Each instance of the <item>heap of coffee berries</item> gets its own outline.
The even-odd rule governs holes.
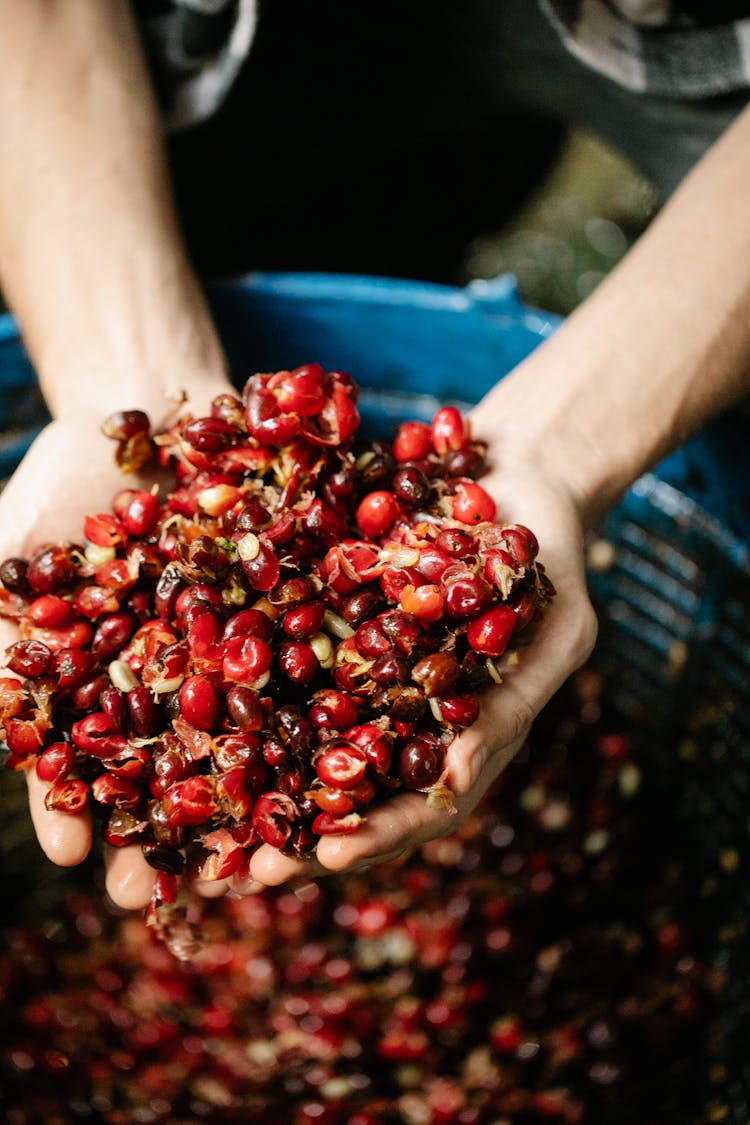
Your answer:
[[[215,900],[206,907],[203,947],[189,963],[176,962],[136,916],[119,916],[77,876],[67,904],[33,908],[30,922],[14,911],[2,924],[0,948],[0,1119],[11,1125],[82,1121],[119,1125],[193,1125],[199,1122],[308,1125],[691,1125],[743,1120],[730,1109],[733,1096],[715,1014],[727,1004],[724,961],[712,964],[712,901],[697,886],[690,855],[644,733],[624,722],[611,697],[618,691],[591,664],[561,690],[536,721],[529,743],[504,773],[501,782],[452,837],[427,843],[404,862],[314,883],[297,881],[259,896]]]
[[[193,841],[208,849],[201,878],[219,880],[241,870],[260,841],[304,857],[322,835],[353,832],[369,805],[404,787],[449,801],[443,780],[445,750],[458,731],[476,721],[481,689],[502,679],[498,663],[555,592],[537,559],[537,540],[526,527],[495,522],[495,502],[475,479],[485,470],[484,449],[457,408],[443,407],[431,421],[401,424],[392,445],[358,440],[357,388],[349,376],[312,365],[249,378],[242,396],[219,395],[207,417],[184,416],[154,435],[143,411],[120,412],[107,419],[102,430],[117,443],[117,461],[125,470],[141,469],[152,460],[175,473],[176,486],[164,500],[154,490],[124,489],[113,498],[111,513],[91,513],[83,523],[84,542],[42,544],[28,560],[9,558],[0,565],[0,612],[18,621],[22,638],[7,651],[8,672],[0,681],[0,721],[13,769],[35,757],[38,776],[50,785],[46,806],[76,814],[90,802],[102,813],[102,834],[111,846],[137,843],[158,873],[156,901],[170,902]]]

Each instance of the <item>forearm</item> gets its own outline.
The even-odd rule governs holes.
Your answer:
[[[209,390],[223,381],[223,360],[203,297],[186,260],[174,213],[156,109],[128,4],[123,0],[23,0],[0,0],[3,29],[0,45],[0,276],[7,300],[19,318],[26,343],[53,414],[89,409],[98,413],[138,404],[158,412],[166,398],[186,387]]]
[[[746,111],[708,153],[623,262],[549,340],[503,382],[478,406],[478,428],[495,433],[497,455],[511,462],[537,459],[573,492],[587,523],[612,506],[633,480],[701,426],[706,420],[750,390],[750,209],[746,200],[750,177],[750,111]]]

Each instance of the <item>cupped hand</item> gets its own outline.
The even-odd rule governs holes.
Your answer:
[[[314,858],[305,861],[288,857],[265,844],[252,856],[249,878],[228,882],[235,893],[250,893],[297,876],[315,877],[334,872],[349,872],[389,860],[428,841],[454,832],[523,744],[536,715],[567,678],[590,654],[597,632],[596,619],[587,594],[583,558],[583,532],[576,506],[563,487],[532,464],[517,464],[512,469],[496,470],[481,481],[497,502],[498,519],[530,526],[540,541],[539,557],[557,591],[541,622],[535,624],[519,649],[520,661],[502,667],[503,683],[484,692],[478,721],[453,741],[447,752],[447,784],[454,795],[454,809],[432,807],[421,793],[401,793],[368,812],[366,822],[350,835],[324,837],[319,843]]]
[[[484,693],[479,720],[452,743],[447,754],[447,783],[454,795],[454,809],[432,807],[421,793],[401,793],[369,812],[366,822],[352,835],[322,838],[314,858],[304,861],[290,858],[265,844],[253,854],[248,875],[197,888],[210,897],[228,890],[246,894],[297,876],[311,877],[354,870],[384,862],[429,840],[452,833],[476,805],[525,740],[533,718],[573,670],[587,658],[595,639],[596,624],[585,586],[581,522],[575,505],[563,486],[531,465],[515,464],[512,469],[497,470],[482,481],[497,501],[499,519],[529,525],[540,540],[540,557],[558,593],[521,648],[519,664],[503,667],[503,684]],[[0,558],[31,553],[38,544],[56,539],[78,539],[85,513],[108,509],[115,491],[134,482],[114,465],[112,444],[99,434],[100,419],[87,414],[68,417],[50,424],[38,438],[0,497]],[[48,786],[37,779],[33,766],[27,770],[31,814],[41,847],[53,862],[66,866],[78,864],[91,848],[91,818],[46,810],[44,800]],[[107,888],[111,897],[122,908],[140,908],[149,900],[155,875],[136,846],[108,850]],[[10,644],[15,638],[7,621],[0,623],[0,644]]]
[[[41,544],[58,540],[81,542],[84,515],[109,510],[114,493],[125,487],[150,487],[156,478],[154,471],[125,475],[114,462],[114,444],[100,433],[101,416],[93,412],[69,414],[50,423],[38,436],[0,496],[0,560],[13,556],[27,557]],[[91,814],[72,815],[44,808],[49,785],[38,780],[32,761],[25,769],[33,824],[42,850],[56,865],[75,866],[87,856],[92,842]],[[107,888],[114,901],[125,909],[143,907],[150,897],[155,872],[146,864],[139,846],[118,849],[108,849]],[[19,638],[17,631],[10,621],[0,619],[0,652]],[[227,388],[217,383],[216,393]],[[209,398],[197,406],[208,407]],[[171,405],[165,402],[165,415]]]

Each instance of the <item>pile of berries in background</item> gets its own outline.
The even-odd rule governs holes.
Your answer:
[[[86,516],[83,543],[42,544],[29,559],[9,558],[0,565],[0,613],[17,620],[23,637],[7,651],[8,674],[0,680],[0,720],[14,770],[35,759],[38,776],[50,785],[47,807],[75,814],[91,805],[110,846],[138,843],[158,874],[150,916],[180,957],[194,953],[192,932],[175,920],[178,883],[192,848],[205,848],[202,879],[221,879],[246,869],[252,850],[263,842],[300,856],[311,854],[320,836],[355,831],[370,805],[402,789],[423,791],[430,801],[451,805],[444,775],[444,753],[456,733],[478,718],[480,691],[502,681],[502,661],[513,661],[554,590],[537,559],[538,544],[527,527],[495,521],[495,502],[475,479],[485,470],[484,450],[457,409],[444,406],[431,421],[403,423],[391,445],[358,437],[357,388],[349,376],[313,365],[248,379],[241,399],[229,393],[214,399],[210,417],[182,416],[156,434],[140,410],[112,415],[102,428],[116,443],[116,462],[130,472],[151,465],[170,471],[177,482],[167,496],[126,487],[114,497],[111,512]]]
[[[429,843],[400,866],[382,866],[362,875],[291,884],[258,897],[211,902],[204,925],[207,942],[189,965],[176,961],[138,918],[108,912],[101,892],[72,890],[67,907],[42,924],[5,926],[0,956],[2,1003],[0,1102],[9,1125],[97,1120],[112,1125],[195,1125],[204,1121],[276,1123],[280,1114],[293,1125],[532,1125],[542,1122],[636,1125],[702,1125],[729,1120],[710,1017],[721,996],[722,976],[708,961],[709,937],[668,801],[648,770],[649,750],[612,710],[606,685],[592,666],[577,675],[538,718],[527,749],[508,768],[491,795],[454,837]],[[714,1096],[706,1092],[707,1074],[716,1081]]]

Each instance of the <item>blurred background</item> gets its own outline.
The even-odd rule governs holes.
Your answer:
[[[620,155],[591,134],[572,130],[547,175],[517,214],[501,230],[477,238],[469,245],[464,264],[464,280],[491,278],[507,270],[516,277],[521,297],[529,304],[565,315],[586,298],[620,259],[646,227],[658,208],[656,193],[638,171]]]

